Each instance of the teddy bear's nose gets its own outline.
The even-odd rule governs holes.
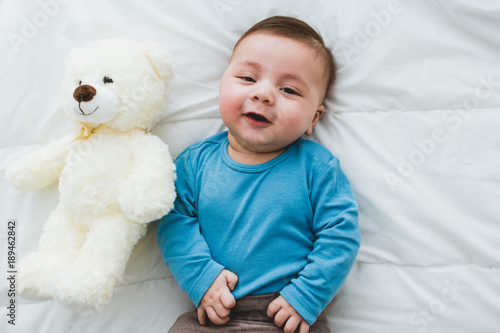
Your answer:
[[[73,94],[74,99],[79,102],[86,102],[91,101],[96,94],[96,89],[93,87],[89,85],[79,85],[75,90]]]

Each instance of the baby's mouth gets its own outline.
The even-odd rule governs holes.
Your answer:
[[[261,115],[256,113],[251,112],[246,114],[245,115],[245,116],[252,119],[257,122],[262,123],[270,123],[270,121],[265,117]]]

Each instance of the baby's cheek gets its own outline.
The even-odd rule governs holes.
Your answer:
[[[306,122],[304,121],[304,117],[301,116],[292,112],[288,112],[288,113],[283,114],[282,119],[284,119],[283,124],[284,127],[288,128],[289,131],[292,131],[297,130],[302,128]]]
[[[219,99],[219,109],[222,117],[223,116],[228,117],[232,115],[235,115],[241,108],[241,103],[240,99],[237,98],[237,94],[233,92],[229,91],[227,91],[224,93],[221,92]]]

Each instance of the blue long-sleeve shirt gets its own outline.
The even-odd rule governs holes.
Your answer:
[[[278,292],[290,303],[305,320],[312,324],[340,288],[352,266],[359,247],[360,237],[357,222],[357,205],[349,183],[340,167],[338,159],[322,146],[311,141],[300,139],[294,143],[283,153],[267,163],[256,165],[245,165],[233,161],[227,153],[227,131],[189,147],[176,159],[177,175],[176,187],[178,196],[173,210],[159,221],[157,232],[159,245],[164,259],[181,287],[197,306],[218,274],[225,268],[238,275],[239,281],[233,293],[236,299],[244,296]]]

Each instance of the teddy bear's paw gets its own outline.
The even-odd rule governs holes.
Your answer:
[[[80,311],[92,310],[108,303],[112,294],[113,284],[110,278],[96,272],[79,270],[72,267],[64,274],[60,274],[57,278],[56,292],[54,294],[54,298],[65,307]]]
[[[101,288],[94,289],[79,285],[79,282],[75,282],[72,286],[66,286],[59,285],[54,295],[54,299],[59,303],[68,309],[80,312],[99,309],[110,301],[111,295],[111,291]]]
[[[43,300],[52,298],[53,286],[53,275],[56,267],[50,267],[43,255],[37,252],[33,252],[21,260],[18,265],[17,276],[18,283],[17,285],[18,293],[24,298],[32,300]]]
[[[37,301],[46,300],[52,298],[52,293],[49,289],[47,283],[41,278],[36,278],[41,276],[40,275],[29,271],[22,268],[18,268],[17,285],[18,294],[25,299]]]
[[[46,300],[52,298],[52,293],[49,289],[47,283],[41,279],[37,279],[36,275],[28,274],[22,269],[18,271],[18,282],[17,286],[18,294],[22,297],[26,299],[38,301],[42,300]]]
[[[59,304],[68,309],[73,311],[80,312],[85,312],[97,310],[101,308],[105,304],[108,302],[108,299],[102,300],[96,299],[90,296],[78,296],[80,297],[74,296],[66,295],[55,293],[54,298]]]
[[[127,218],[138,223],[148,223],[162,217],[168,213],[172,207],[171,207],[159,196],[138,196],[134,191],[121,191],[117,201],[120,205],[123,212]]]
[[[12,163],[7,169],[4,176],[7,181],[20,190],[38,190],[47,186],[55,182],[59,177],[64,166],[65,147],[58,141],[55,140],[50,143],[37,150],[22,157]]]
[[[50,299],[53,297],[51,293],[49,291],[45,290],[38,289],[38,288],[34,286],[32,287],[22,286],[20,282],[18,285],[18,295],[25,299],[29,300],[38,301],[42,301]]]
[[[37,186],[32,184],[32,177],[29,171],[21,162],[25,161],[15,161],[8,167],[4,175],[5,179],[11,184],[15,187],[20,190],[29,190],[36,189]]]

